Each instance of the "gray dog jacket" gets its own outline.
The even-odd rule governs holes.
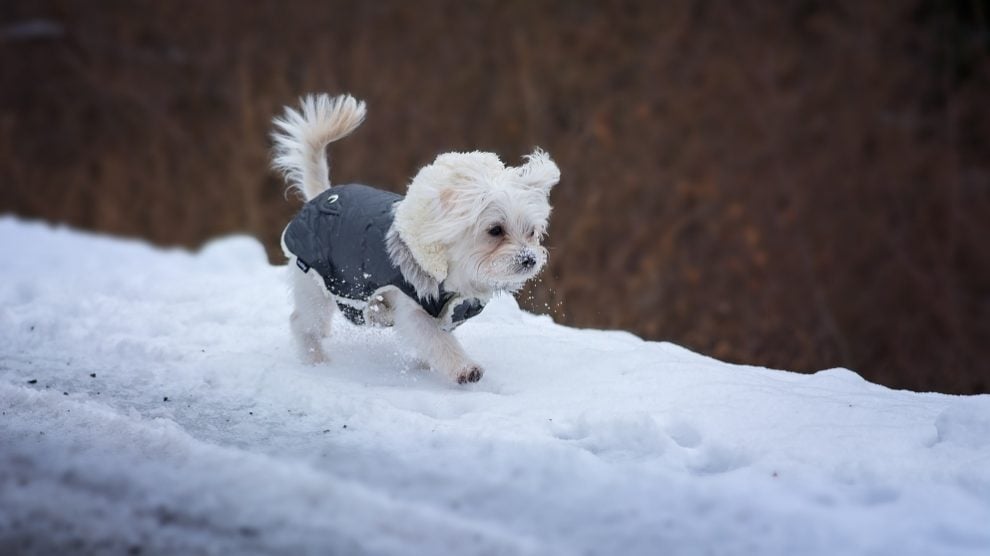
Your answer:
[[[331,187],[306,203],[282,233],[282,244],[286,254],[296,257],[296,264],[302,272],[316,271],[346,317],[355,324],[365,324],[368,320],[366,313],[371,297],[384,288],[393,286],[417,302],[429,315],[441,320],[441,326],[449,330],[480,313],[485,304],[480,300],[445,291],[441,283],[438,297],[421,298],[388,256],[386,238],[394,219],[394,205],[403,199],[401,195],[358,184]]]

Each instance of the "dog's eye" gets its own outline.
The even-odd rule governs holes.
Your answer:
[[[501,225],[495,225],[488,230],[488,235],[495,237],[499,237],[503,235],[504,231]]]

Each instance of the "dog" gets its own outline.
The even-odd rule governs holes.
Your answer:
[[[320,94],[303,97],[298,110],[287,106],[283,114],[273,120],[273,168],[283,173],[290,189],[299,192],[306,204],[281,234],[281,246],[289,260],[288,271],[294,305],[289,324],[303,359],[312,365],[327,360],[321,341],[329,335],[332,314],[339,309],[352,323],[394,327],[430,368],[461,384],[480,381],[485,370],[468,356],[452,332],[459,324],[478,314],[497,291],[513,293],[543,269],[548,253],[542,245],[551,211],[548,194],[560,180],[560,170],[547,153],[537,148],[517,167],[505,166],[496,154],[485,152],[447,152],[419,170],[409,184],[405,196],[362,185],[330,186],[326,146],[352,133],[365,120],[366,105],[349,95]]]

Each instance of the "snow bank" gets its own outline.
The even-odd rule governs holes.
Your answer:
[[[990,396],[962,397],[888,390],[842,368],[806,375],[722,363],[670,344],[646,342],[628,333],[571,329],[519,310],[511,298],[499,299],[457,333],[488,372],[478,385],[457,386],[420,368],[390,330],[369,330],[336,321],[328,365],[307,368],[296,360],[286,326],[289,306],[280,268],[269,266],[258,242],[241,236],[214,241],[195,254],[5,218],[0,226],[0,553],[361,554],[990,554]]]

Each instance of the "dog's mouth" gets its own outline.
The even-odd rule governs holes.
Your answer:
[[[479,272],[476,276],[491,289],[510,293],[518,291],[528,281],[532,279],[542,271],[546,260],[537,253],[523,253],[488,261],[488,265],[478,268]]]
[[[531,267],[523,269],[519,269],[511,275],[497,278],[491,281],[491,287],[499,291],[510,293],[514,293],[524,286],[526,283],[537,275],[540,269],[539,267]]]
[[[517,269],[516,275],[518,276],[518,280],[522,282],[528,281],[537,275],[542,267],[530,266],[528,267],[521,267]]]
[[[510,294],[514,294],[523,287],[526,281],[524,279],[523,281],[513,282],[499,282],[492,284],[492,290],[498,292]]]

